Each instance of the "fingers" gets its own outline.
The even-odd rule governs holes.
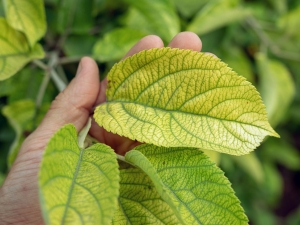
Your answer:
[[[195,51],[201,51],[202,47],[202,43],[200,39],[195,33],[191,32],[182,32],[178,34],[171,40],[171,41],[168,46],[172,48],[189,49]]]
[[[43,135],[43,139],[47,140],[61,127],[66,124],[71,123],[75,125],[77,131],[81,130],[85,124],[89,116],[90,111],[94,104],[98,96],[100,83],[99,80],[99,75],[98,68],[96,62],[92,59],[87,57],[83,57],[79,65],[77,73],[75,77],[70,83],[64,91],[60,93],[52,103],[50,108],[45,117],[39,126],[36,131],[34,131],[30,137],[34,136],[35,138]]]

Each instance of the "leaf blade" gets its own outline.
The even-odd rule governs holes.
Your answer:
[[[242,77],[235,73],[217,58],[207,54],[186,50],[163,48],[143,51],[115,65],[110,72],[108,76],[107,102],[97,107],[94,116],[97,123],[109,131],[140,141],[166,147],[196,147],[208,150],[213,150],[236,155],[246,154],[258,146],[266,135],[278,136],[267,121],[265,108],[259,95],[254,87]]]
[[[114,212],[117,208],[117,201],[119,185],[119,175],[118,166],[114,152],[107,146],[103,144],[97,144],[83,150],[78,147],[77,140],[77,133],[75,127],[69,124],[60,129],[53,137],[47,145],[41,167],[39,178],[40,196],[44,217],[49,224],[61,222],[65,224],[73,224],[77,222],[87,224],[95,224],[100,222],[105,225],[110,222]],[[100,206],[105,205],[105,207]]]
[[[215,164],[210,161],[207,156],[197,149],[185,148],[166,148],[145,144],[137,147],[125,155],[125,159],[138,167],[142,170],[150,177],[161,196],[171,207],[183,224],[225,224],[247,224],[247,219],[238,199],[234,195],[229,182],[220,169],[215,166]]]

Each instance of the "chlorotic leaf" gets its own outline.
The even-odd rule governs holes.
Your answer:
[[[255,88],[241,76],[239,76],[218,59],[210,54],[200,53],[195,51],[166,48],[146,50],[124,60],[114,66],[108,75],[107,102],[97,107],[94,116],[98,124],[107,130],[142,142],[168,147],[195,147],[207,150],[212,150],[235,155],[245,154],[257,147],[266,135],[279,136],[268,123],[265,108],[259,95]]]
[[[78,145],[77,134],[75,127],[69,123],[56,132],[46,147],[42,162],[39,176],[40,198],[43,215],[47,224],[108,224],[111,222],[114,212],[118,208],[117,201],[119,190],[119,174],[118,165],[114,151],[109,147],[103,144],[96,144],[86,149],[80,149]]]
[[[228,180],[220,169],[211,162],[207,156],[197,149],[193,148],[167,148],[144,144],[127,153],[124,158],[132,164],[137,166],[147,174],[153,182],[156,189],[160,195],[170,206],[182,224],[237,224],[247,224],[248,220],[243,210],[237,197],[235,196]]]
[[[103,38],[103,39],[98,40],[95,45],[93,51],[95,58],[102,62],[121,59],[130,49],[131,47],[143,37],[146,35],[138,30],[126,27],[127,28],[121,28],[115,29],[110,32],[106,33]]]
[[[240,7],[235,3],[239,2],[234,0],[233,1],[229,0],[222,0],[220,1],[210,1],[210,4],[205,5],[201,11],[193,18],[192,22],[188,25],[187,30],[192,31],[199,35],[203,35],[223,26],[227,25],[233,22],[242,20],[244,18],[249,15],[248,10]]]
[[[119,208],[115,213],[112,224],[121,225],[130,224],[134,224],[138,225],[141,224],[145,225],[150,224],[166,224],[170,225],[175,224],[181,224],[167,203],[161,198],[154,185],[150,178],[143,172],[138,168],[129,168],[120,170],[120,179],[121,177],[120,185]]]
[[[258,67],[258,72],[260,80],[258,90],[259,88],[263,100],[265,104],[268,115],[269,120],[272,126],[275,126],[279,124],[286,113],[294,97],[295,93],[295,88],[294,83],[292,77],[290,73],[284,64],[279,61],[273,60],[269,60],[266,55],[262,53],[258,53],[255,57]]]
[[[33,59],[40,58],[44,58],[44,53],[42,48],[40,44],[35,44],[31,50],[26,39],[24,35],[20,32],[15,30],[7,23],[5,19],[0,18],[0,44],[1,48],[0,53],[0,81],[8,78],[15,74],[18,71],[26,64]]]
[[[169,42],[180,30],[180,23],[178,15],[176,13],[174,5],[172,4],[170,0],[154,0],[150,1],[146,0],[138,0],[140,1],[132,0],[122,0],[127,3],[139,11],[147,20],[147,21],[156,32],[154,32],[165,40]]]
[[[24,33],[29,41],[31,47],[33,47],[40,38],[42,38],[46,31],[46,20],[43,0],[32,0],[28,1],[10,0],[4,0],[6,11],[6,17],[9,24],[15,29]]]

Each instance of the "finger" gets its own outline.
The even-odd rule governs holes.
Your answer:
[[[168,46],[172,48],[189,49],[195,51],[201,51],[202,47],[202,43],[200,39],[195,33],[191,32],[182,32],[178,34],[171,40],[171,41]]]
[[[79,65],[77,73],[75,77],[66,88],[63,92],[60,93],[52,103],[50,108],[38,128],[29,136],[29,140],[41,138],[44,140],[48,140],[59,128],[66,124],[71,123],[75,125],[77,131],[80,131],[86,123],[89,116],[90,111],[94,104],[98,96],[100,83],[99,78],[98,68],[96,62],[92,59],[87,57],[83,57]]]

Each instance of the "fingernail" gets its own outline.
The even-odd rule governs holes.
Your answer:
[[[75,76],[79,76],[78,75],[82,70],[82,59],[81,59],[78,66],[77,71]]]

